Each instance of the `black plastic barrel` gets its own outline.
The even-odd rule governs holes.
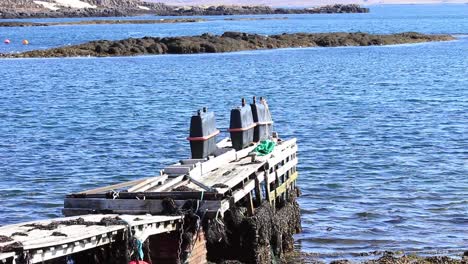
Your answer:
[[[251,106],[252,113],[253,117],[253,121],[257,124],[254,129],[254,133],[253,142],[259,142],[267,139],[271,137],[272,131],[272,127],[273,121],[270,112],[266,103],[261,96],[258,104],[254,96]]]
[[[195,159],[202,159],[207,157],[211,154],[215,152],[217,148],[216,143],[216,135],[219,134],[219,130],[216,127],[215,117],[214,112],[207,112],[207,108],[203,108],[203,110],[198,112],[197,114],[191,117],[190,128],[190,135],[188,139],[190,143],[192,158]]]
[[[252,143],[254,138],[254,132],[255,122],[254,124],[251,108],[249,105],[245,105],[245,99],[242,99],[242,106],[231,110],[230,125],[229,131],[231,136],[232,145],[234,149],[238,150],[242,149]]]

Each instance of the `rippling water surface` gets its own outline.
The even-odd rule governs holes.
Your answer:
[[[219,127],[228,127],[229,108],[238,105],[240,97],[265,96],[269,99],[277,130],[285,138],[298,137],[300,152],[300,185],[304,193],[300,200],[304,232],[297,236],[297,247],[304,251],[318,254],[320,258],[349,257],[376,250],[401,250],[419,252],[459,252],[468,246],[468,37],[458,34],[458,40],[449,42],[375,47],[311,48],[198,55],[176,55],[121,58],[16,59],[0,60],[0,225],[59,216],[63,197],[66,193],[153,175],[164,166],[188,155],[189,149],[186,139],[189,119],[194,110],[204,106],[216,111]],[[289,20],[231,22],[216,18],[204,24],[90,26],[0,29],[0,37],[26,35],[40,47],[59,45],[104,37],[117,39],[130,36],[155,35],[191,35],[209,31],[218,33],[228,29],[264,33],[278,33],[286,31],[347,31],[392,32],[414,30],[426,32],[467,34],[466,5],[458,6],[439,6],[377,7],[374,14],[300,16]],[[11,44],[8,51],[19,51],[23,46]]]

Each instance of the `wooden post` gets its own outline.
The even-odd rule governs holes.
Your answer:
[[[248,207],[247,207],[249,215],[252,216],[254,215],[255,211],[253,201],[252,192],[249,192],[248,197]]]
[[[280,175],[278,175],[278,171],[279,165],[280,164],[275,165],[275,178],[276,176],[275,183],[275,209],[276,207],[276,203],[281,203],[281,195],[278,195],[277,190],[278,187],[281,186]]]
[[[266,169],[265,172],[265,179],[264,181],[266,194],[266,198],[270,204],[271,206],[272,204],[272,200],[270,194],[271,190],[270,189],[269,176],[270,178],[269,173],[269,169]]]
[[[255,182],[255,186],[256,200],[257,206],[261,206],[262,200],[262,192],[260,183],[258,178],[256,174]]]

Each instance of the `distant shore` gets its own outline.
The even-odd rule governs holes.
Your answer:
[[[296,9],[290,8],[275,8],[267,6],[227,6],[223,5],[217,6],[171,6],[160,3],[151,3],[145,2],[143,6],[109,6],[93,8],[84,8],[80,9],[68,8],[61,8],[57,10],[51,10],[37,6],[33,8],[29,6],[25,7],[19,6],[16,8],[2,8],[0,3],[0,18],[5,19],[36,18],[55,18],[78,17],[117,17],[141,15],[176,16],[200,16],[223,15],[256,15],[279,14],[320,14],[343,13],[368,13],[370,9],[354,4],[339,4],[308,8],[300,8]]]
[[[76,25],[93,25],[116,24],[161,24],[184,23],[188,23],[205,22],[210,20],[202,18],[181,18],[179,19],[160,19],[146,20],[142,19],[122,20],[118,19],[110,20],[83,20],[79,21],[59,22],[37,22],[15,21],[8,21],[4,22],[0,21],[0,27],[34,27],[53,26]],[[266,20],[285,20],[289,17],[241,17],[243,18],[237,17],[239,18],[226,18],[222,20],[229,21],[243,21]]]
[[[30,22],[16,21],[0,22],[0,27],[26,27],[47,26],[70,25],[84,25],[107,24],[154,24],[177,23],[189,23],[202,22],[207,21],[207,19],[197,18],[189,18],[185,19],[169,19],[147,20],[83,20],[79,21],[59,22]]]
[[[302,33],[273,35],[269,36],[237,32],[226,32],[221,35],[204,34],[199,36],[169,37],[162,38],[156,37],[132,38],[114,41],[104,40],[94,41],[82,44],[41,50],[36,50],[20,53],[0,54],[0,57],[17,58],[84,57],[90,56],[98,57],[176,54],[217,53],[250,50],[285,48],[318,47],[359,46],[386,45],[437,41],[446,41],[453,40],[454,36],[446,35],[431,35],[411,32],[385,35],[362,33]]]

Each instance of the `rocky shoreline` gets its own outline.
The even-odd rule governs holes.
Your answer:
[[[8,21],[4,22],[0,21],[0,27],[34,27],[55,26],[84,25],[123,24],[161,24],[184,23],[188,23],[205,22],[210,20],[202,18],[178,18],[176,19],[168,19],[146,20],[142,19],[132,20],[90,20],[73,21],[65,22],[38,22],[16,21]],[[228,21],[245,21],[268,20],[285,20],[290,19],[287,17],[238,17],[234,18],[225,18],[221,20]]]
[[[339,4],[308,8],[297,9],[283,8],[275,8],[267,6],[228,6],[224,5],[214,6],[171,6],[161,3],[138,2],[130,1],[124,5],[120,3],[110,5],[98,6],[95,8],[81,8],[81,9],[62,7],[57,10],[50,10],[33,3],[30,3],[16,6],[13,4],[7,5],[0,3],[0,19],[7,19],[34,18],[54,18],[77,17],[116,17],[142,15],[148,14],[162,16],[200,16],[223,15],[255,15],[278,14],[319,14],[342,13],[368,13],[370,9],[354,4]]]
[[[214,35],[207,33],[199,36],[167,37],[162,38],[156,37],[132,38],[114,41],[104,40],[94,41],[82,44],[42,50],[36,50],[20,53],[0,54],[0,57],[9,58],[39,58],[62,57],[86,57],[90,56],[97,57],[126,56],[174,54],[218,53],[250,50],[288,48],[319,47],[358,46],[385,45],[455,40],[454,36],[446,35],[430,35],[412,32],[385,35],[362,33],[302,33],[273,35],[269,36],[236,32],[226,32],[221,35]]]
[[[197,18],[181,18],[179,19],[170,19],[148,20],[88,20],[65,22],[34,22],[16,21],[0,22],[0,27],[26,27],[47,26],[80,25],[90,25],[113,24],[155,24],[178,23],[189,23],[202,22],[207,21],[207,19]]]
[[[434,256],[420,256],[412,254],[407,254],[388,251],[383,252],[376,252],[374,258],[367,260],[361,261],[358,263],[370,264],[468,264],[468,251],[464,252],[464,254],[459,257],[453,256],[452,257],[440,255]],[[287,256],[285,263],[288,264],[325,264],[325,262],[319,260],[311,254],[294,252]],[[343,260],[339,260],[331,261],[330,264],[348,264],[357,263],[355,260],[341,259]]]

